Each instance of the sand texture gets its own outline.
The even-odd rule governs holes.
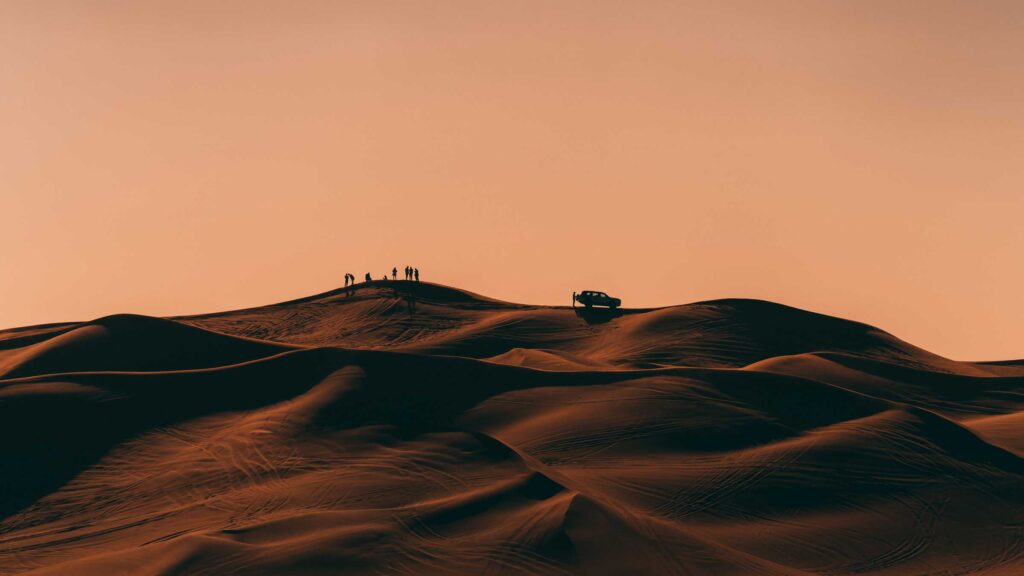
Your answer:
[[[0,340],[0,574],[122,575],[505,574],[935,574],[1024,575],[1024,362],[970,363],[942,358],[867,325],[762,301],[720,300],[658,309],[606,311],[512,304],[434,284],[378,281],[290,302],[247,310],[176,318],[117,315],[84,322],[5,330]]]

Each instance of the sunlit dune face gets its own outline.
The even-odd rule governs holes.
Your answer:
[[[1024,7],[1021,3],[743,2],[541,3],[290,3],[286,2],[42,3],[25,1],[0,4],[0,247],[0,327],[83,319],[119,312],[170,315],[236,308],[292,298],[341,286],[345,272],[376,277],[413,264],[425,278],[508,300],[569,306],[572,290],[597,289],[622,298],[624,307],[657,306],[730,296],[763,298],[868,322],[942,355],[974,359],[1024,356],[1022,245],[1024,117]]]
[[[7,466],[0,506],[0,568],[18,574],[94,576],[176,573],[285,575],[306,574],[676,574],[790,576],[794,574],[1021,574],[1024,569],[1015,526],[1024,513],[1024,362],[970,363],[942,358],[865,325],[763,301],[734,299],[652,310],[526,306],[502,302],[434,284],[381,281],[277,305],[174,319],[120,313],[90,322],[0,334],[0,436],[0,462]]]

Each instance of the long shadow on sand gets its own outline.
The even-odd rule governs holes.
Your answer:
[[[599,308],[573,308],[576,315],[586,321],[588,325],[593,325],[606,323],[625,314],[620,309]]]

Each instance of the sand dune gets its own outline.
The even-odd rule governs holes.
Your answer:
[[[960,363],[929,353],[871,326],[761,301],[722,300],[651,310],[590,311],[505,303],[439,285],[377,282],[261,308],[167,319],[128,315],[0,332],[0,454],[0,574],[151,575],[192,574],[1021,574],[1024,568],[1024,362]]]

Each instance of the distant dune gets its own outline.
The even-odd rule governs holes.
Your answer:
[[[0,331],[0,574],[140,575],[409,574],[989,574],[1024,575],[1024,361],[967,363],[932,354],[871,326],[762,301],[720,300],[651,310],[587,310],[506,303],[432,283],[374,282],[277,305],[179,318],[116,315],[95,320]]]

